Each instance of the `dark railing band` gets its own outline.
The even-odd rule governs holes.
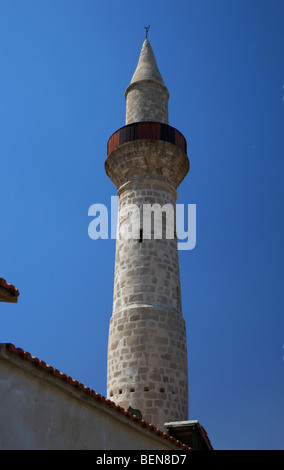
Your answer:
[[[187,145],[186,140],[182,134],[176,129],[164,123],[145,121],[147,122],[139,122],[130,124],[123,127],[118,130],[109,138],[107,146],[107,155],[119,146],[130,141],[146,139],[153,140],[159,140],[171,143],[179,147],[187,155]]]

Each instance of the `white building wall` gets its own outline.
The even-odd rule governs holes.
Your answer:
[[[75,387],[39,368],[28,361],[10,353],[5,353],[5,345],[1,345],[0,350],[0,450],[85,450],[170,449],[177,449],[176,445],[165,439],[161,438],[120,412],[79,391]]]

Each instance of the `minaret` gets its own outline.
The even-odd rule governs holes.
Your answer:
[[[182,313],[180,280],[177,243],[175,230],[167,232],[164,225],[162,234],[155,236],[153,230],[145,230],[146,215],[143,219],[143,208],[156,207],[172,208],[172,212],[165,210],[163,222],[174,221],[175,213],[176,189],[185,177],[189,169],[185,138],[179,131],[168,125],[168,105],[169,93],[160,74],[150,42],[147,37],[143,44],[136,70],[125,93],[126,103],[126,125],[114,133],[108,141],[108,153],[105,164],[106,173],[116,186],[119,205],[116,250],[113,309],[109,332],[107,390],[107,397],[126,409],[130,407],[142,413],[142,418],[163,430],[166,422],[188,420],[188,387],[186,329]],[[141,211],[136,219],[131,218],[133,204]],[[132,230],[132,237],[125,240],[125,234]],[[133,219],[138,224],[134,230]]]

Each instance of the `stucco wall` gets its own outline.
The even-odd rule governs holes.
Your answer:
[[[77,390],[60,379],[51,375],[25,360],[4,352],[0,346],[0,417],[1,421],[0,434],[0,450],[41,449],[49,450],[54,449],[70,450],[83,449],[103,450],[130,449],[178,449],[175,445],[139,425],[120,413]]]

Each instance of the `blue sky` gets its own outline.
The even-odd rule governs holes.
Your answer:
[[[110,206],[110,198],[117,192],[104,171],[107,140],[113,132],[125,124],[125,91],[135,69],[145,34],[144,26],[151,24],[149,36],[163,78],[170,92],[169,109],[170,124],[180,130],[187,139],[191,170],[178,192],[178,202],[197,206],[197,243],[194,250],[180,252],[180,263],[183,311],[187,326],[189,365],[189,418],[201,421],[215,449],[283,449],[284,420],[283,213],[284,35],[283,31],[284,5],[282,0],[152,0],[138,1],[52,0],[0,0],[0,163],[1,228],[0,233],[0,275],[18,287],[21,293],[18,305],[1,304],[0,341],[13,343],[102,394],[106,395],[106,372],[108,329],[112,308],[115,240],[91,240],[88,236],[88,209],[94,202]]]

